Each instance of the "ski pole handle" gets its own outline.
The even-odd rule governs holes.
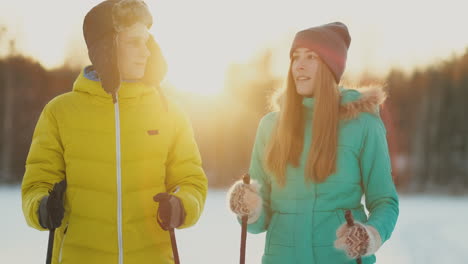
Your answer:
[[[240,263],[243,264],[245,264],[245,257],[246,245],[247,227],[248,215],[244,215],[243,217],[242,215],[242,221],[241,240],[240,259]],[[243,175],[243,183],[246,184],[250,184],[250,175],[247,173]]]
[[[250,175],[247,173],[243,175],[243,183],[246,184],[250,184]]]
[[[345,218],[348,226],[351,227],[355,225],[354,223],[354,219],[352,214],[350,210],[346,210],[345,214]],[[362,264],[362,260],[360,256],[356,259],[357,263],[358,264]]]
[[[350,227],[354,226],[354,221],[353,216],[350,210],[346,210],[345,214],[345,218],[347,222],[347,225]]]

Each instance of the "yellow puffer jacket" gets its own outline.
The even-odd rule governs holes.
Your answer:
[[[41,198],[49,193],[54,184],[66,178],[65,215],[61,227],[56,230],[52,263],[72,264],[77,263],[95,264],[122,263],[128,264],[159,263],[173,263],[169,233],[160,228],[156,220],[158,205],[152,199],[157,193],[178,190],[174,195],[181,198],[186,214],[185,222],[180,228],[190,227],[197,222],[203,209],[207,191],[207,180],[202,168],[200,156],[188,118],[175,104],[165,99],[158,90],[138,82],[123,82],[118,93],[118,103],[114,104],[111,96],[104,91],[99,82],[90,77],[83,71],[74,83],[73,91],[57,97],[46,105],[39,119],[33,137],[22,185],[23,210],[27,223],[34,228],[44,230],[39,224],[38,209]]]

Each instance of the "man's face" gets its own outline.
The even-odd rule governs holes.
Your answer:
[[[292,65],[291,69],[295,84],[297,93],[303,96],[307,97],[311,97],[314,93],[314,89],[313,85],[315,80],[319,63],[319,59],[318,55],[314,52],[306,48],[298,48],[293,52],[292,59]]]
[[[150,36],[146,26],[141,23],[135,23],[135,24],[118,33],[117,38],[117,53],[120,72],[123,80],[136,80],[140,79],[144,76],[147,60],[150,55],[150,52],[147,47],[147,42]]]

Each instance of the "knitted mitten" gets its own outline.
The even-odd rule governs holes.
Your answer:
[[[240,218],[244,215],[248,215],[248,224],[255,223],[253,222],[257,221],[260,215],[262,207],[262,200],[259,194],[260,185],[254,180],[249,184],[245,184],[240,180],[235,183],[229,190],[227,195],[229,202],[229,206],[232,212],[234,213]]]
[[[378,232],[374,227],[356,222],[353,226],[348,226],[346,223],[339,227],[336,233],[337,239],[335,242],[335,247],[338,249],[344,250],[349,257],[354,259],[360,256],[368,256],[374,254],[382,244],[380,236]]]

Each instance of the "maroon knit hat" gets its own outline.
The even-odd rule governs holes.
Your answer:
[[[294,51],[298,48],[307,48],[315,52],[323,61],[326,64],[333,74],[338,84],[340,80],[345,68],[348,49],[350,45],[351,39],[346,25],[340,22],[334,22],[303,30],[297,33],[292,44],[290,51],[290,59]]]

